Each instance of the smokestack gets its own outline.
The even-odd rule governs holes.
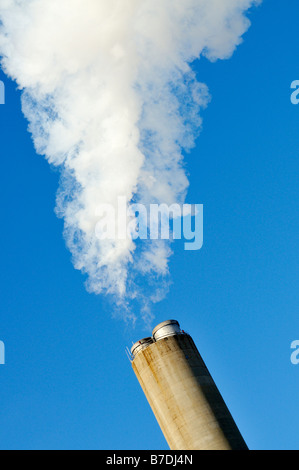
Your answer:
[[[135,373],[165,437],[171,450],[249,450],[207,368],[190,335],[181,330],[179,324],[175,319],[160,323],[153,331],[152,336],[136,342],[131,349],[132,361],[132,366]]]

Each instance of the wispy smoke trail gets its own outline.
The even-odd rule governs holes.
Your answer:
[[[182,162],[182,151],[192,148],[201,126],[200,110],[209,102],[208,87],[198,82],[190,66],[193,60],[203,55],[212,61],[230,57],[250,24],[245,13],[257,0],[1,0],[0,13],[0,51],[4,71],[15,80],[23,91],[22,100],[23,112],[28,120],[37,152],[46,156],[50,163],[61,168],[61,182],[57,200],[57,214],[64,218],[66,243],[72,254],[75,267],[88,275],[87,287],[92,292],[113,294],[123,305],[138,296],[142,300],[145,316],[151,301],[157,301],[164,296],[170,252],[169,242],[146,242],[139,250],[133,240],[100,241],[95,236],[96,215],[99,204],[108,203],[116,204],[118,196],[125,196],[128,201],[184,203],[188,182]],[[158,282],[150,295],[137,286],[140,276],[146,276],[146,283]]]

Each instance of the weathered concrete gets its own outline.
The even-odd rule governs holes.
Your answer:
[[[140,351],[133,360],[132,365],[136,375],[169,445],[171,450],[246,450],[247,447],[233,419],[191,337],[186,334],[168,336],[151,344],[145,349]]]

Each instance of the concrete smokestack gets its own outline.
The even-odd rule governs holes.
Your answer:
[[[248,450],[247,446],[242,437],[226,405],[195,345],[190,335],[181,330],[178,321],[170,320],[159,324],[153,331],[153,335],[135,343],[131,349],[133,369],[161,428],[171,450]]]

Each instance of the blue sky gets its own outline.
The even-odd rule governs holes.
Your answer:
[[[168,297],[155,307],[156,324],[171,317],[179,320],[183,329],[191,334],[229,407],[250,449],[299,449],[297,426],[299,415],[299,367],[290,364],[291,342],[299,338],[298,305],[298,203],[299,107],[290,104],[291,82],[299,78],[298,2],[291,0],[286,4],[277,0],[264,0],[263,5],[251,13],[252,25],[232,59],[212,63],[203,58],[193,65],[199,80],[208,85],[213,100],[203,114],[203,129],[196,146],[186,157],[190,186],[187,203],[204,203],[204,247],[198,252],[184,252],[183,243],[176,242],[170,265],[172,284]],[[2,228],[0,233],[1,251],[0,338],[6,345],[6,366],[0,366],[0,448],[8,449],[168,449],[167,445],[135,377],[125,353],[125,347],[151,333],[139,322],[134,330],[111,315],[111,306],[105,297],[88,294],[84,286],[84,276],[74,269],[62,236],[62,221],[56,218],[54,210],[59,173],[50,168],[46,161],[35,153],[20,106],[20,91],[0,72],[0,78],[6,84],[6,105],[0,107],[1,154],[0,195]]]

